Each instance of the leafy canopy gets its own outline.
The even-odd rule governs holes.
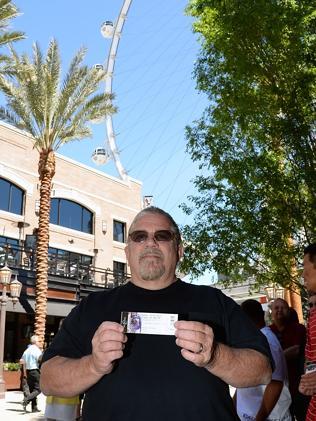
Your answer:
[[[258,284],[274,281],[287,285],[298,280],[292,269],[300,259],[303,244],[316,238],[316,222],[314,209],[316,204],[315,177],[315,78],[316,24],[315,1],[264,0],[224,1],[191,0],[187,12],[195,17],[194,30],[199,33],[202,47],[195,71],[198,89],[206,93],[209,99],[209,105],[200,120],[187,129],[188,148],[193,160],[200,162],[201,173],[194,181],[198,194],[189,198],[193,205],[182,205],[186,212],[195,214],[194,226],[186,226],[183,232],[188,244],[183,268],[197,275],[208,269],[212,268],[236,282],[249,277],[255,278]]]

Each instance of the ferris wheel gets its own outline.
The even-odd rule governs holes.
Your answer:
[[[115,24],[111,21],[105,21],[101,26],[101,33],[103,37],[112,39],[105,70],[106,70],[105,83],[105,93],[112,94],[112,89],[113,75],[116,57],[117,52],[121,35],[130,5],[131,5],[132,0],[124,0],[117,20]],[[105,120],[106,124],[106,130],[107,138],[105,141],[105,145],[95,149],[92,155],[92,160],[98,165],[104,165],[111,159],[113,159],[121,180],[128,181],[128,175],[120,160],[119,152],[116,145],[116,141],[112,117],[111,115],[107,115]]]

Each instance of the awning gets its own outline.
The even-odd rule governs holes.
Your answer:
[[[47,315],[54,316],[59,316],[64,317],[68,315],[70,311],[74,308],[76,304],[67,302],[57,301],[52,301],[48,300],[47,305]],[[7,303],[7,311],[21,313],[26,313],[31,314],[35,312],[35,298],[22,297],[18,303],[14,307],[11,299]]]

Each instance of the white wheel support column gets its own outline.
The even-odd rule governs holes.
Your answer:
[[[105,89],[105,93],[112,94],[112,88],[113,74],[115,63],[116,56],[121,35],[127,14],[132,0],[124,0],[118,19],[115,25],[108,57],[106,67]],[[117,169],[120,176],[122,180],[128,181],[128,177],[127,173],[122,164],[120,160],[119,153],[116,146],[116,141],[113,126],[112,116],[106,116],[106,127],[108,142],[109,147]]]

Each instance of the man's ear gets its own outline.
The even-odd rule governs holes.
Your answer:
[[[180,260],[183,256],[184,251],[182,242],[178,247],[178,252],[177,250],[178,256],[178,263]]]

